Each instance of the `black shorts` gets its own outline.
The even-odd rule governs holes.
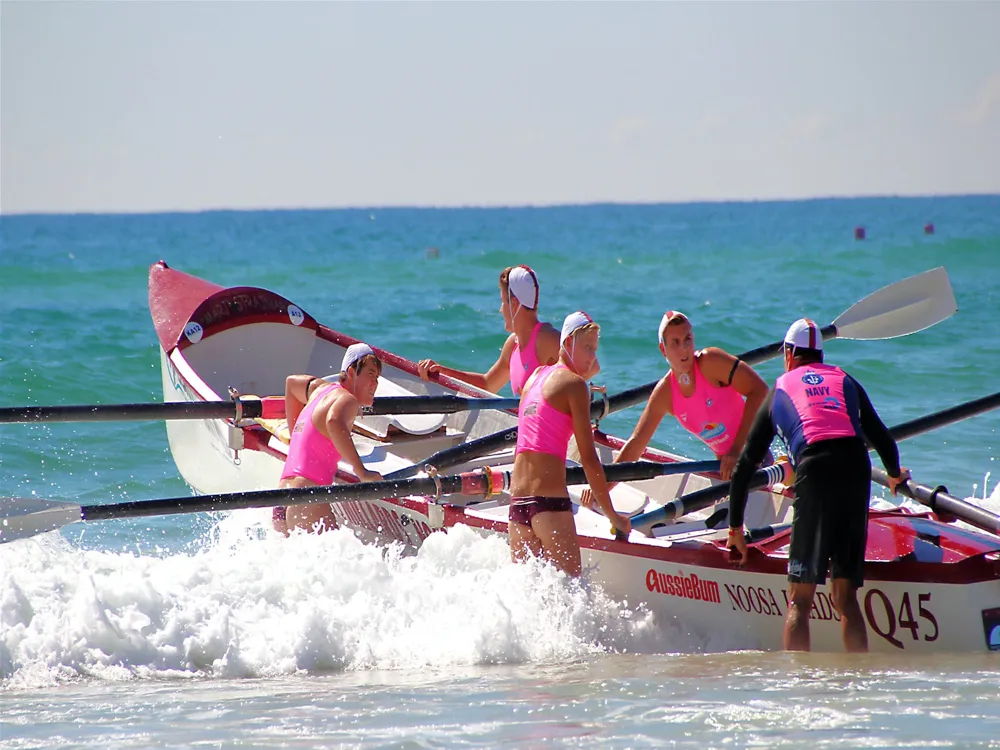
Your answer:
[[[567,497],[524,496],[512,498],[509,508],[509,522],[531,527],[531,519],[539,513],[548,512],[571,512],[573,507],[571,500]]]
[[[853,438],[844,438],[818,442],[805,449],[796,470],[794,510],[789,553],[788,581],[824,585],[829,567],[832,578],[849,579],[857,588],[863,585],[868,512],[871,495],[871,462],[863,441]]]

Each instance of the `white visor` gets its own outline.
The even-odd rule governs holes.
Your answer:
[[[519,302],[523,306],[533,310],[537,309],[539,288],[537,279],[533,271],[529,267],[522,265],[513,268],[508,275],[508,290]]]
[[[560,344],[562,344],[579,329],[593,322],[592,318],[583,311],[576,311],[566,317],[563,324],[560,337]]]
[[[816,323],[809,319],[805,318],[801,318],[793,323],[787,332],[784,338],[784,343],[794,348],[804,348],[818,351],[822,351],[823,347],[823,340],[822,333]]]
[[[664,334],[668,325],[675,320],[683,320],[690,323],[689,318],[684,314],[678,311],[673,310],[669,310],[664,313],[658,327],[658,343],[662,343]]]
[[[348,347],[345,353],[341,367],[341,372],[345,372],[354,364],[359,360],[368,355],[372,355],[375,353],[368,344],[358,342]]]

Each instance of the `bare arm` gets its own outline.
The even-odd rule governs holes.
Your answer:
[[[348,462],[354,470],[357,477],[363,481],[373,481],[381,478],[380,474],[366,469],[358,453],[351,436],[352,427],[361,407],[355,396],[345,392],[341,397],[337,398],[328,410],[325,425],[328,436],[342,458]]]
[[[612,463],[620,463],[630,462],[638,460],[650,442],[663,417],[667,414],[672,414],[672,397],[670,385],[665,376],[656,386],[631,436]],[[588,508],[592,508],[595,496],[590,489],[585,489],[581,497],[581,504]],[[610,483],[609,489],[614,487],[616,483]]]
[[[630,437],[615,460],[615,464],[638,460],[649,444],[655,432],[665,415],[672,414],[672,397],[670,384],[667,377],[663,377],[657,384]]]
[[[459,370],[441,365],[430,359],[421,360],[418,364],[418,372],[423,380],[428,380],[431,374],[441,373],[492,393],[497,393],[509,380],[509,364],[515,341],[512,333],[503,345],[499,358],[485,374]]]
[[[711,381],[732,387],[746,399],[741,421],[730,452],[737,457],[745,444],[755,416],[768,393],[768,387],[763,379],[747,364],[718,348],[708,348],[703,356],[702,367],[702,374]],[[733,378],[730,383],[730,372]]]
[[[595,447],[590,419],[590,394],[586,382],[579,378],[574,378],[566,388],[575,436],[582,466],[594,497],[604,513],[611,521],[616,531],[628,534],[631,528],[629,519],[617,513],[612,504],[604,471]]]
[[[289,432],[291,433],[300,414],[307,403],[311,384],[316,378],[306,374],[288,375],[285,384],[285,412]]]

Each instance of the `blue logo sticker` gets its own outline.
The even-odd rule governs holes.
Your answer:
[[[824,378],[820,374],[809,372],[801,378],[802,382],[813,386],[818,385],[824,382]]]

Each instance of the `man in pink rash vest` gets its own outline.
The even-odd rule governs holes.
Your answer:
[[[285,394],[286,416],[291,437],[288,453],[279,484],[280,489],[331,485],[341,459],[349,463],[360,481],[381,480],[381,474],[366,469],[354,445],[351,435],[353,424],[362,406],[369,406],[373,403],[382,364],[368,344],[356,343],[346,349],[339,378],[335,383],[307,375],[292,375],[287,377]],[[282,519],[281,509],[276,508],[273,517],[275,528],[285,534],[297,528],[313,531],[337,528],[330,504],[322,502],[287,506]]]
[[[857,589],[863,586],[871,484],[871,464],[866,439],[876,449],[884,465],[893,495],[910,474],[900,464],[897,444],[881,420],[861,384],[838,367],[823,363],[822,332],[812,320],[802,318],[791,325],[784,339],[784,373],[770,390],[756,416],[731,483],[728,545],[739,553],[742,564],[748,559],[743,524],[750,477],[776,435],[786,444],[795,474],[795,499],[788,557],[789,604],[783,635],[785,650],[810,650],[809,618],[817,585],[824,585],[829,569],[831,576],[831,593],[840,618],[844,648],[851,653],[868,651],[867,628],[857,600]]]
[[[559,357],[559,333],[549,324],[538,321],[539,284],[534,271],[525,265],[505,268],[500,277],[501,312],[506,330],[510,333],[502,348],[498,359],[485,374],[464,371],[444,366],[431,359],[423,359],[417,364],[420,377],[428,381],[433,374],[441,373],[496,394],[509,380],[514,395],[520,395],[526,381],[538,366],[555,364]]]

